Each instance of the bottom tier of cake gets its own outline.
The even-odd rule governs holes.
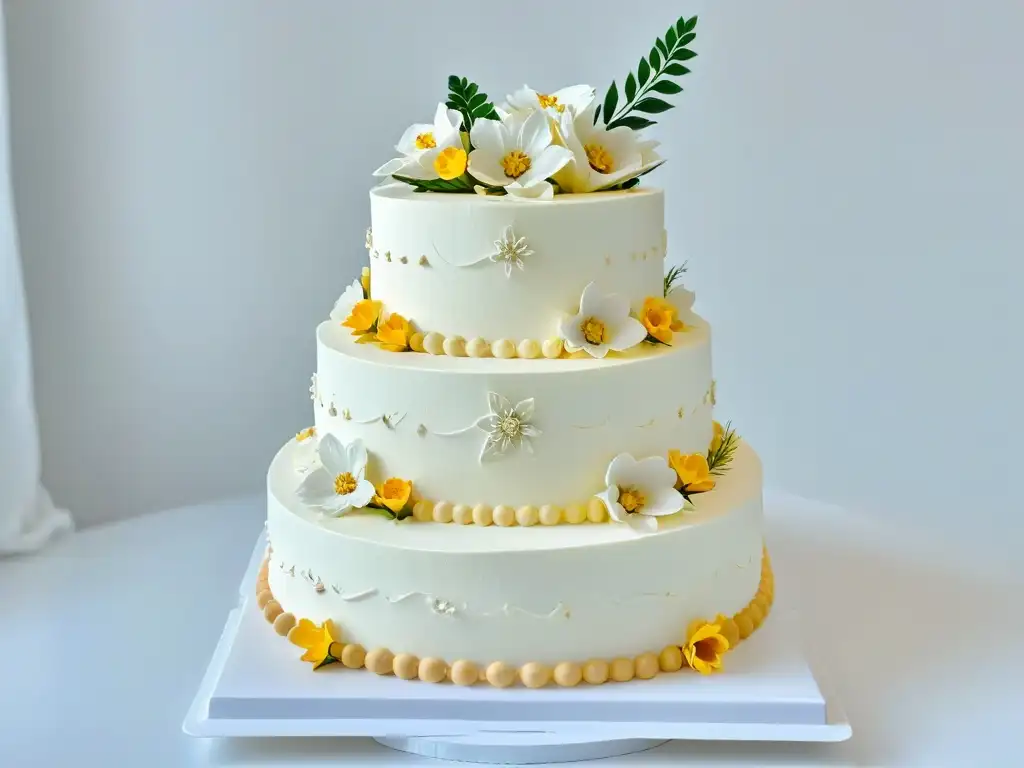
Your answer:
[[[560,666],[571,679],[591,661],[613,679],[630,665],[630,677],[674,666],[676,648],[684,655],[698,625],[705,621],[734,642],[750,633],[768,612],[773,592],[770,570],[763,554],[760,462],[753,450],[741,442],[731,466],[712,491],[694,497],[695,509],[662,521],[656,533],[638,533],[628,526],[606,522],[501,528],[408,520],[396,523],[359,511],[339,518],[324,517],[302,505],[295,495],[298,446],[292,441],[275,458],[269,474],[268,512],[269,558],[258,585],[260,605],[277,630],[307,648],[306,660],[316,660],[310,644],[321,643],[324,657],[349,649],[341,663],[430,680],[442,666],[449,680],[493,671],[497,679],[548,680]]]

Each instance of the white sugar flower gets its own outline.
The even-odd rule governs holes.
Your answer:
[[[531,422],[534,411],[534,401],[531,397],[512,406],[509,400],[502,396],[493,392],[488,392],[488,400],[490,413],[477,421],[476,426],[487,433],[479,458],[481,462],[489,458],[498,458],[510,449],[522,448],[532,454],[531,438],[542,434]]]
[[[331,320],[342,322],[349,316],[356,303],[364,299],[363,287],[358,279],[349,285],[337,300],[329,316]]]
[[[420,180],[431,180],[441,178],[435,166],[435,161],[444,150],[453,147],[462,149],[462,140],[460,134],[462,123],[462,115],[457,111],[447,109],[444,104],[438,104],[433,124],[414,124],[407,129],[395,147],[403,156],[390,160],[374,172],[375,176],[387,176],[398,175]]]
[[[298,487],[297,494],[302,502],[329,515],[339,516],[350,509],[364,507],[371,501],[375,493],[374,486],[364,476],[367,460],[367,452],[362,442],[358,439],[345,446],[333,435],[328,433],[321,438],[317,446],[318,467],[309,472]]]
[[[552,145],[552,134],[548,119],[543,112],[513,114],[501,121],[486,119],[475,120],[470,135],[473,150],[469,153],[468,171],[475,178],[492,187],[503,187],[509,195],[526,198],[549,199],[553,198],[553,186],[546,180],[554,175],[573,157],[568,148]]]
[[[572,152],[574,158],[556,175],[556,180],[563,192],[578,193],[593,192],[620,184],[654,169],[665,161],[654,151],[658,144],[655,140],[643,140],[635,130],[622,126],[609,130],[600,124],[594,125],[595,104],[577,115],[567,111],[559,116],[558,129],[562,140]]]
[[[489,257],[492,262],[504,261],[506,277],[510,277],[513,265],[523,271],[524,267],[523,258],[533,255],[534,251],[529,248],[525,237],[516,237],[511,224],[504,228],[501,238],[494,241],[495,251]]]
[[[526,85],[507,97],[507,111],[512,112],[530,112],[536,110],[545,110],[551,116],[556,118],[569,109],[573,115],[577,115],[584,111],[594,100],[596,92],[592,86],[582,84],[564,88],[549,94],[538,92]]]
[[[641,322],[630,316],[630,307],[627,299],[617,294],[603,295],[592,281],[583,291],[578,314],[566,317],[562,320],[560,328],[561,335],[567,345],[576,349],[582,349],[595,358],[604,358],[609,351],[622,351],[641,343],[648,333]]]
[[[623,453],[615,457],[608,466],[605,481],[607,489],[596,496],[603,500],[608,509],[610,517],[617,522],[626,523],[638,531],[657,531],[657,517],[676,513],[683,509],[685,501],[681,493],[674,488],[676,474],[664,458],[658,456],[650,457],[638,461],[629,454]]]

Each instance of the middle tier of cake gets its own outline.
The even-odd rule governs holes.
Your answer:
[[[369,344],[359,345],[338,322],[324,322],[317,329],[318,369],[311,389],[318,432],[335,434],[344,444],[361,438],[370,454],[368,477],[378,482],[393,475],[413,481],[417,498],[467,505],[580,505],[605,488],[605,472],[612,458],[626,452],[637,458],[666,455],[671,449],[704,455],[712,438],[714,389],[711,369],[710,328],[696,317],[687,331],[676,335],[671,346],[644,344],[621,356],[602,359],[477,359],[388,352]]]

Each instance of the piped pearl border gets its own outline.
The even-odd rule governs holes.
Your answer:
[[[331,645],[330,654],[349,669],[364,668],[379,675],[394,675],[402,679],[437,683],[449,681],[457,685],[468,686],[483,682],[502,689],[520,683],[529,688],[541,688],[553,682],[561,687],[572,687],[582,682],[597,684],[652,678],[661,673],[679,672],[684,666],[682,648],[676,645],[668,645],[658,653],[646,652],[634,657],[621,657],[610,660],[592,659],[582,662],[565,661],[552,666],[537,662],[529,662],[518,669],[499,660],[483,666],[462,658],[450,663],[438,658],[420,658],[408,653],[395,654],[383,647],[366,651],[361,645],[338,642]],[[763,551],[760,583],[757,592],[745,608],[721,623],[721,632],[729,642],[730,650],[753,633],[769,614],[774,598],[774,578],[766,547]],[[273,597],[269,585],[269,563],[265,559],[259,572],[256,587],[257,605],[279,635],[288,636],[298,622],[294,615],[285,611]]]
[[[559,338],[552,338],[542,342],[536,340],[528,339],[517,342],[509,339],[501,339],[491,342],[478,337],[467,340],[461,336],[446,337],[439,332],[415,333],[410,336],[409,345],[410,351],[440,356],[484,358],[491,357],[502,359],[520,358],[529,359],[541,358],[556,359],[562,356],[564,349],[563,341]]]
[[[495,526],[504,527],[520,526],[527,527],[537,525],[549,526],[562,524],[603,523],[610,521],[605,503],[595,496],[584,502],[565,506],[547,505],[538,506],[528,505],[517,507],[502,505],[492,507],[484,504],[470,505],[439,501],[419,500],[413,505],[412,519],[418,522],[450,523],[464,525]]]

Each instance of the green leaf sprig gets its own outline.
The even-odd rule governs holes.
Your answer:
[[[619,91],[614,80],[610,86],[601,105],[595,111],[594,123],[603,118],[606,128],[611,129],[622,126],[637,130],[655,125],[656,121],[634,113],[659,114],[671,109],[673,105],[653,94],[674,95],[682,91],[682,87],[671,79],[687,75],[690,71],[683,63],[698,55],[687,47],[696,37],[697,16],[687,19],[681,16],[667,31],[663,37],[658,37],[648,56],[642,57],[635,72],[630,72],[624,83],[625,102],[619,107]]]
[[[675,287],[676,283],[680,281],[683,275],[688,269],[688,263],[686,261],[681,265],[673,265],[664,276],[664,282],[663,295],[667,298]]]
[[[716,450],[708,450],[707,461],[710,473],[714,475],[722,475],[732,461],[740,439],[730,422],[727,422],[724,427],[721,441]]]
[[[468,132],[476,119],[500,119],[493,105],[489,100],[488,95],[479,91],[479,86],[475,83],[469,82],[467,78],[451,75],[448,80],[449,93],[446,107],[461,112],[463,119],[463,130]]]
[[[473,190],[473,182],[467,173],[450,180],[438,179],[418,179],[397,174],[393,174],[392,178],[410,185],[414,187],[416,192],[465,192]]]

